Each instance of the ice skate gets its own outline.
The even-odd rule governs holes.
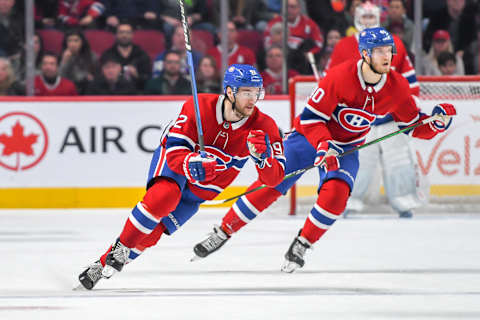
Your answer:
[[[130,248],[126,247],[117,239],[111,250],[106,257],[106,264],[102,272],[103,277],[110,278],[116,271],[120,272],[125,264],[127,263],[130,252]]]
[[[281,268],[281,272],[292,273],[297,269],[303,267],[305,263],[304,258],[307,249],[310,249],[312,245],[309,241],[300,235],[302,230],[300,230],[298,235],[293,241],[285,255],[285,260]]]
[[[194,250],[195,256],[190,260],[193,261],[197,260],[206,257],[220,248],[225,244],[230,237],[229,235],[225,233],[221,227],[216,224],[213,229],[213,232],[209,233],[207,238],[194,246]]]
[[[102,277],[102,273],[103,267],[100,261],[96,261],[87,267],[79,276],[79,280],[81,284],[82,285],[76,288],[79,289],[83,286],[84,289],[90,290],[95,286]]]

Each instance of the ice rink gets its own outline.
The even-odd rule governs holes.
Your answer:
[[[97,259],[118,234],[128,214],[128,210],[28,210],[18,211],[2,210],[0,214],[0,319],[140,319],[297,319],[480,319],[480,214],[420,214],[409,220],[399,220],[393,214],[357,216],[351,219],[340,219],[307,256],[305,267],[295,274],[284,274],[280,272],[283,255],[305,219],[304,215],[291,217],[275,212],[260,217],[237,234],[219,251],[208,258],[197,262],[190,262],[193,245],[203,238],[220,219],[225,210],[201,210],[182,230],[170,237],[164,236],[156,247],[150,250],[109,280],[101,280],[93,291],[73,291],[79,274],[85,266]]]

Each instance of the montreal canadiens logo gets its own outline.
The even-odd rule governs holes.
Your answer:
[[[376,117],[369,113],[359,109],[348,108],[344,108],[338,112],[338,121],[341,126],[345,129],[351,132],[362,132],[368,129],[373,121],[374,121]]]
[[[211,146],[205,146],[205,151],[212,156],[217,160],[217,163],[222,167],[217,167],[217,170],[224,170],[228,169],[228,165],[232,162],[233,158],[219,149],[215,147]],[[197,145],[196,151],[199,152],[199,149]]]
[[[0,116],[0,166],[7,169],[15,171],[22,171],[27,170],[37,165],[44,157],[48,148],[48,136],[46,128],[40,120],[31,114],[23,112],[12,112]]]

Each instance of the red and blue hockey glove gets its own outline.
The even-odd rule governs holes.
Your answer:
[[[437,105],[433,108],[432,112],[432,116],[438,115],[440,119],[434,121],[430,123],[434,130],[437,131],[444,131],[448,129],[451,124],[452,120],[451,116],[456,115],[456,111],[455,107],[451,104],[447,103],[444,103]]]
[[[264,168],[265,164],[269,167],[268,159],[272,158],[272,152],[268,135],[264,131],[260,130],[251,130],[247,138],[247,146],[251,156],[254,161],[259,168]]]
[[[217,167],[217,163],[216,159],[212,156],[207,154],[207,156],[203,157],[198,153],[191,152],[187,155],[183,163],[183,168],[186,178],[191,182],[197,182],[195,181],[204,182],[213,180],[216,176]]]
[[[319,166],[325,170],[325,172],[339,170],[340,164],[337,156],[342,153],[343,153],[343,149],[338,146],[330,141],[323,141],[318,144],[317,150],[317,154],[314,163],[315,166]]]

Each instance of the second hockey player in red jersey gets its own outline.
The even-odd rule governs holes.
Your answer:
[[[259,111],[255,104],[264,94],[262,78],[256,69],[249,65],[232,65],[226,70],[224,78],[224,95],[200,94],[198,98],[204,136],[206,158],[200,154],[193,99],[189,99],[184,105],[177,119],[153,156],[147,181],[147,190],[145,196],[132,210],[117,240],[100,258],[81,273],[79,277],[80,283],[87,289],[92,289],[102,277],[109,278],[117,271],[121,271],[124,265],[137,257],[147,248],[155,245],[163,233],[171,235],[196,213],[201,203],[214,198],[233,181],[250,157],[254,162],[260,181],[270,186],[274,186],[280,183],[284,177],[285,159],[279,130],[273,119]]]
[[[365,137],[376,117],[390,113],[399,127],[404,128],[428,117],[420,112],[411,96],[408,81],[396,71],[390,71],[392,57],[397,51],[391,34],[383,28],[369,28],[360,33],[358,49],[363,58],[357,61],[351,60],[334,67],[319,83],[308,100],[302,113],[295,119],[294,130],[284,141],[286,161],[286,175],[314,164],[319,166],[320,181],[317,201],[311,210],[303,227],[293,241],[286,253],[282,271],[291,272],[304,265],[304,254],[334,223],[344,210],[350,193],[353,187],[359,166],[358,150],[338,158],[338,155],[364,143]],[[301,175],[297,175],[285,180],[276,187],[268,187],[239,198],[223,219],[221,226],[215,228],[215,232],[194,247],[195,254],[199,257],[205,257],[219,248],[236,232],[252,220],[262,211],[272,204],[281,194],[285,194]],[[457,114],[452,104],[442,104],[435,107],[432,112],[440,120],[406,131],[415,138],[429,139],[446,130],[451,124],[451,116]],[[258,179],[249,189],[263,184]]]

